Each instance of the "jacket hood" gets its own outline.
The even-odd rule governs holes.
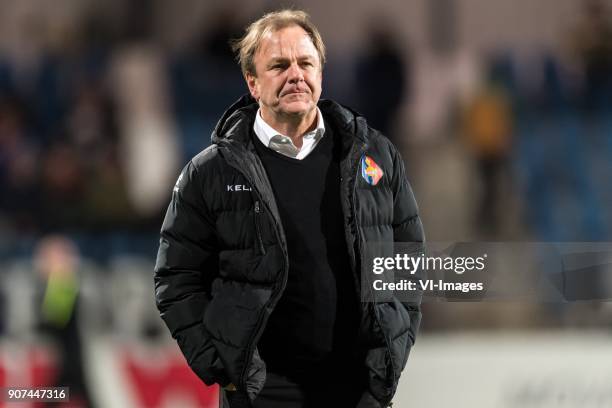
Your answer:
[[[259,105],[251,95],[245,94],[226,110],[212,132],[212,143],[216,144],[223,140],[233,141],[246,143],[249,139],[250,131],[252,128]],[[322,99],[318,101],[318,106],[322,113],[325,120],[345,137],[351,135],[367,143],[368,137],[367,124],[364,117],[357,112],[332,100]]]

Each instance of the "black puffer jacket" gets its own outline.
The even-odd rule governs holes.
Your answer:
[[[265,383],[265,364],[259,357],[256,346],[270,315],[282,294],[288,278],[288,260],[286,240],[274,196],[263,166],[255,152],[251,137],[257,106],[249,96],[244,96],[223,115],[212,135],[213,144],[190,161],[179,177],[163,224],[154,280],[157,307],[193,371],[207,384],[231,382],[254,397]],[[346,235],[356,291],[372,286],[366,282],[362,287],[362,279],[370,279],[371,273],[364,266],[364,247],[368,242],[387,243],[392,250],[394,241],[424,243],[423,231],[414,197],[406,178],[402,160],[393,145],[376,131],[368,127],[364,118],[332,101],[323,100],[318,104],[328,125],[341,135],[343,150],[341,165],[341,197]],[[387,404],[393,396],[415,338],[421,318],[419,302],[401,303],[391,296],[368,293],[375,301],[362,303],[360,337],[356,340],[364,352],[369,375],[369,392],[383,404]],[[369,185],[361,174],[361,159],[366,153],[385,173],[376,185]]]

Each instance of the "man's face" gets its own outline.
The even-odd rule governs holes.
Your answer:
[[[254,57],[256,75],[247,74],[247,82],[252,96],[259,101],[263,117],[281,121],[284,117],[291,116],[303,117],[315,109],[321,93],[322,73],[321,64],[318,52],[305,30],[298,26],[291,26],[266,34],[261,40],[260,46]]]

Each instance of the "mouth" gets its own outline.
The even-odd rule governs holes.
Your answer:
[[[282,96],[293,95],[300,95],[309,93],[305,90],[289,90],[291,91],[286,91],[282,93],[281,94],[281,98]]]

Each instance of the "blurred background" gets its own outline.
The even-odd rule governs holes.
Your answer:
[[[1,0],[0,23],[0,386],[70,385],[72,407],[216,407],[216,388],[206,388],[189,370],[154,307],[152,274],[159,230],[173,185],[184,163],[210,143],[210,131],[225,108],[247,91],[227,40],[239,37],[247,24],[265,12],[284,6],[304,7],[320,29],[329,51],[322,94],[361,111],[373,126],[384,131],[401,149],[430,241],[610,242],[612,227],[612,0],[482,0],[292,1],[227,1],[221,4],[199,1]],[[603,299],[564,303],[486,302],[434,302],[425,304],[423,326],[394,401],[396,407],[612,407],[612,304]],[[609,276],[585,277],[594,286],[612,286]]]

